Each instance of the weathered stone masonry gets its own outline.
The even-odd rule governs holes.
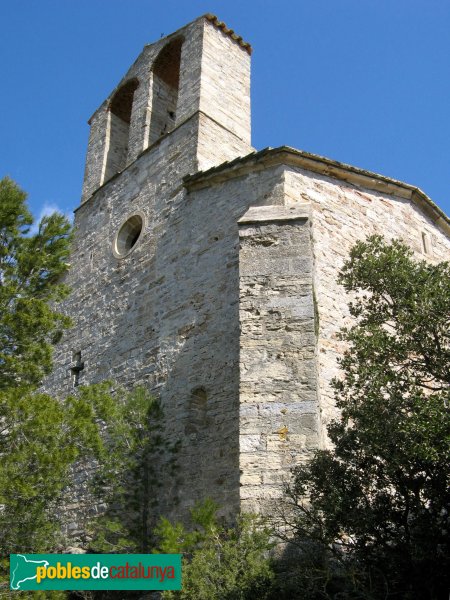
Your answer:
[[[346,298],[336,283],[336,274],[354,241],[374,232],[405,239],[419,255],[437,261],[449,257],[449,220],[423,193],[412,186],[287,147],[254,152],[250,144],[250,45],[209,14],[144,49],[114,92],[92,116],[82,200],[76,212],[76,237],[68,283],[73,291],[65,307],[76,323],[56,350],[55,370],[45,387],[64,395],[75,385],[113,379],[126,386],[144,384],[162,399],[166,418],[166,436],[183,442],[179,456],[180,480],[161,489],[161,510],[170,516],[184,516],[195,501],[211,495],[229,515],[241,509],[262,510],[281,494],[281,483],[293,465],[305,459],[317,447],[326,443],[325,426],[334,414],[330,380],[337,372],[336,357],[342,349],[335,335],[348,318]],[[74,381],[74,364],[85,364]]]

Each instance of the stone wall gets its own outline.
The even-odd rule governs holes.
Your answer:
[[[143,384],[162,400],[166,418],[168,439],[183,442],[178,457],[180,469],[178,481],[164,479],[160,497],[160,510],[172,517],[184,516],[195,501],[210,495],[218,502],[224,514],[235,514],[239,509],[239,241],[237,222],[252,203],[271,203],[281,177],[280,169],[272,169],[210,189],[187,191],[182,184],[183,175],[195,171],[198,159],[195,141],[201,128],[206,127],[204,115],[197,114],[145,152],[119,176],[110,180],[76,211],[76,237],[71,269],[67,281],[73,291],[66,305],[67,312],[73,316],[75,324],[58,347],[55,356],[56,369],[47,383],[47,390],[57,390],[62,394],[71,392],[73,383],[70,371],[74,352],[80,352],[85,367],[80,376],[80,384],[112,379],[128,387]],[[138,213],[144,215],[144,231],[132,252],[124,259],[115,258],[112,249],[115,236],[128,217]],[[206,407],[200,421],[192,402],[192,394],[199,387],[206,392]],[[78,493],[77,505],[68,516],[74,527],[83,516],[82,498]]]
[[[437,261],[448,260],[450,253],[450,240],[414,202],[399,195],[379,192],[333,178],[320,175],[303,169],[289,168],[285,174],[287,202],[294,204],[298,202],[310,202],[312,211],[312,230],[314,265],[314,283],[319,317],[318,358],[320,389],[320,399],[324,437],[326,441],[326,426],[336,415],[333,392],[330,386],[331,379],[339,375],[337,358],[344,350],[343,343],[336,338],[340,328],[350,324],[348,309],[348,298],[336,280],[338,272],[355,242],[373,234],[380,234],[389,239],[400,238],[413,249],[418,259]],[[421,232],[426,232],[431,242],[432,254],[424,255]]]
[[[197,170],[204,171],[228,161],[244,156],[251,152],[253,148],[219,123],[218,123],[205,114],[200,112],[199,115],[200,124],[198,132],[197,147]]]
[[[250,55],[233,41],[231,37],[205,20],[204,25],[203,42],[201,68],[202,80],[199,109],[234,134],[244,142],[250,145],[250,127],[251,117],[250,94]]]
[[[307,459],[319,445],[319,434],[315,329],[311,238],[309,213],[304,210],[276,206],[250,209],[240,220],[240,434],[241,508],[250,512],[271,510],[271,503],[283,494],[283,483],[289,480],[291,468]]]

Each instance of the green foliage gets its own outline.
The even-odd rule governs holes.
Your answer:
[[[312,569],[308,581],[319,598],[442,598],[448,592],[450,567],[449,548],[449,489],[450,425],[448,412],[450,379],[449,363],[450,349],[450,268],[448,262],[435,265],[414,261],[409,247],[397,241],[388,244],[378,235],[356,245],[338,278],[354,299],[349,308],[356,324],[341,334],[350,347],[340,361],[344,378],[334,382],[335,396],[340,415],[327,429],[335,450],[317,452],[311,463],[297,469],[289,493],[293,508],[296,532],[305,555],[319,548],[322,556],[319,578]],[[330,592],[338,583],[339,595]]]
[[[59,522],[56,514],[61,494],[69,482],[70,469],[74,462],[84,456],[101,457],[104,453],[98,425],[98,421],[107,417],[107,406],[111,399],[107,385],[80,388],[77,396],[70,396],[64,400],[58,400],[46,395],[15,389],[0,392],[0,421],[2,425],[0,433],[0,504],[4,506],[0,512],[0,552],[4,555],[20,552],[44,552],[52,548],[57,540]]]
[[[132,492],[121,487],[125,485],[123,469],[130,469],[129,475],[135,465],[130,456],[145,458],[145,453],[139,454],[139,438],[146,430],[146,421],[156,405],[142,389],[129,394],[121,390],[113,391],[108,383],[77,388],[77,393],[64,399],[55,399],[47,395],[34,392],[24,393],[19,389],[0,392],[0,420],[2,427],[0,434],[0,502],[3,506],[0,516],[0,552],[4,557],[11,553],[51,552],[64,541],[60,539],[61,499],[71,480],[71,469],[77,460],[96,459],[99,466],[98,478],[102,477],[103,486],[98,487],[100,503],[123,501],[123,505],[114,504],[114,510],[98,521],[99,540],[105,542],[102,549],[99,542],[95,550],[128,552],[141,550],[132,534],[138,536],[137,531],[129,526],[127,517],[133,512],[132,503],[125,504]],[[0,564],[0,581],[8,578],[8,560]],[[136,481],[138,491],[142,482]],[[123,531],[128,537],[123,539]]]
[[[75,461],[87,455],[101,458],[104,451],[98,423],[106,420],[113,402],[107,385],[81,389],[63,401],[35,391],[52,366],[52,346],[71,321],[57,310],[57,303],[67,296],[68,290],[61,280],[68,267],[67,260],[70,248],[71,226],[62,215],[54,214],[41,220],[36,234],[30,235],[32,217],[25,204],[26,195],[14,182],[7,178],[0,181],[0,477],[0,556],[0,590],[7,588],[9,553],[54,551],[59,535],[58,509],[63,491],[69,480],[70,470]],[[23,597],[62,598],[66,594],[57,592],[44,592],[37,594],[13,594]],[[0,595],[10,594],[1,590]]]
[[[162,597],[167,599],[218,600],[245,600],[269,598],[273,577],[269,553],[272,546],[270,539],[270,532],[260,518],[248,515],[242,516],[234,527],[227,527],[219,523],[217,517],[217,507],[210,499],[195,505],[191,512],[192,527],[188,530],[180,523],[171,524],[168,520],[162,518],[155,532],[160,539],[158,551],[165,553],[183,553],[183,589],[178,592],[164,592]]]
[[[105,528],[96,538],[97,550],[147,551],[153,524],[150,515],[158,482],[161,478],[160,459],[164,454],[165,478],[173,471],[175,447],[161,437],[162,411],[143,389],[128,394],[122,390],[113,391],[109,384],[77,388],[76,393],[64,399],[56,399],[35,390],[52,366],[52,348],[71,321],[57,310],[57,303],[66,297],[68,290],[63,281],[70,249],[71,227],[62,215],[55,214],[42,220],[35,235],[30,234],[32,218],[25,204],[25,193],[7,177],[0,182],[0,518],[0,553],[4,556],[17,552],[49,552],[57,548],[63,494],[70,481],[71,470],[77,460],[96,459],[99,466],[95,487],[99,503],[109,506],[107,516],[98,522],[98,529]],[[0,563],[0,579],[7,580],[8,560]],[[56,593],[42,593],[41,597],[65,597]]]
[[[26,194],[12,181],[5,177],[0,183],[0,462],[0,551],[3,556],[17,551],[38,551],[45,548],[55,531],[47,508],[62,490],[67,470],[83,446],[91,448],[96,440],[92,428],[82,428],[86,423],[84,398],[70,398],[61,403],[43,394],[32,393],[43,376],[50,371],[52,343],[69,321],[55,309],[55,303],[65,297],[68,289],[59,281],[67,268],[71,232],[70,223],[61,215],[55,214],[42,220],[35,235],[28,235],[33,219],[25,204]],[[76,439],[75,427],[83,431],[83,437]]]
[[[176,474],[176,456],[178,445],[170,442],[163,437],[163,414],[160,404],[143,388],[138,388],[130,393],[124,392],[117,394],[114,401],[109,408],[107,422],[103,435],[105,451],[93,482],[93,491],[99,502],[107,506],[105,515],[97,519],[93,526],[91,548],[97,552],[148,552],[151,544],[151,534],[155,524],[155,509],[157,505],[158,491],[164,481]]]
[[[0,181],[0,389],[6,389],[11,386],[37,385],[51,369],[52,343],[61,335],[61,331],[70,325],[70,320],[55,309],[54,304],[66,296],[68,291],[61,278],[68,268],[67,261],[70,249],[71,227],[66,218],[56,213],[41,220],[36,235],[29,235],[32,217],[25,204],[26,195],[11,179],[5,178]]]

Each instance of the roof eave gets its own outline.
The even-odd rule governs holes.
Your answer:
[[[282,164],[292,166],[300,167],[328,177],[339,179],[372,190],[390,194],[401,198],[410,200],[419,206],[446,234],[450,236],[450,219],[420,188],[385,176],[314,154],[292,148],[288,146],[283,146],[276,148],[267,148],[236,159],[205,171],[184,177],[184,185],[191,190],[198,189],[217,184],[229,179],[243,176],[251,172]]]

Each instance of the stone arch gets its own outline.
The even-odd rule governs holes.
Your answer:
[[[180,37],[173,40],[163,47],[153,64],[152,72],[153,76],[152,97],[152,105],[149,138],[150,145],[157,141],[160,137],[173,129],[175,125],[179,89],[181,54],[181,50],[184,39]]]
[[[134,94],[140,82],[136,79],[131,79],[119,88],[112,97],[108,107],[109,115],[109,136],[104,179],[106,181],[115,174],[123,170],[126,165],[129,147],[130,126]]]

